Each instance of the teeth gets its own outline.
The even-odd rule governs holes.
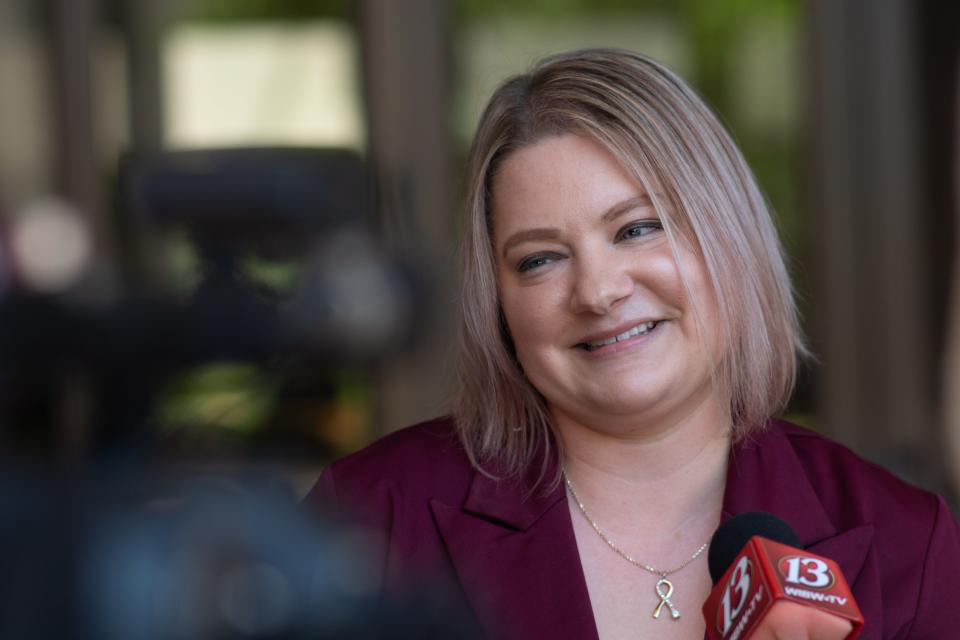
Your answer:
[[[621,341],[626,340],[634,336],[644,334],[649,332],[656,326],[656,322],[650,321],[636,326],[623,333],[607,339],[599,341],[585,343],[586,349],[594,349],[609,345]]]

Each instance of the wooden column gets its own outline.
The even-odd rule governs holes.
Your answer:
[[[938,350],[930,247],[931,203],[923,181],[929,160],[923,141],[921,93],[915,6],[907,0],[814,0],[810,6],[813,99],[811,109],[813,194],[811,210],[815,283],[813,310],[814,346],[824,363],[819,372],[819,414],[825,431],[914,481],[938,489],[943,487],[945,469],[938,408]]]
[[[386,366],[380,378],[381,429],[391,430],[444,412],[451,388],[451,370],[447,356],[452,342],[454,309],[454,193],[460,177],[452,171],[448,128],[450,83],[449,26],[451,8],[445,0],[363,0],[360,4],[360,25],[370,156],[376,177],[377,200],[383,236],[393,249],[413,260],[432,275],[433,299],[421,308],[421,342],[414,352]]]
[[[97,0],[50,0],[48,6],[54,105],[54,158],[60,194],[80,209],[95,229],[102,230],[103,206],[94,140],[91,86],[91,53],[99,6]]]

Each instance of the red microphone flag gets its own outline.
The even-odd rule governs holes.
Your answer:
[[[703,608],[708,636],[712,640],[731,640],[746,639],[778,600],[784,600],[819,609],[850,621],[853,626],[846,640],[853,640],[859,636],[864,624],[863,617],[837,564],[829,559],[754,535],[746,544],[712,591]]]

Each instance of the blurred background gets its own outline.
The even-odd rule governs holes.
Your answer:
[[[804,371],[787,417],[838,439],[910,480],[955,499],[960,483],[960,316],[960,282],[954,273],[960,176],[960,4],[943,0],[528,0],[0,0],[0,455],[10,468],[82,474],[101,463],[114,471],[256,469],[302,496],[325,463],[391,430],[443,413],[450,394],[461,167],[479,113],[495,85],[549,53],[586,46],[625,46],[664,61],[697,87],[734,133],[771,204],[787,249],[808,335],[819,360]],[[164,497],[168,483],[146,494]]]

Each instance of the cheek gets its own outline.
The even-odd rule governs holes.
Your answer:
[[[518,352],[522,352],[529,344],[537,342],[546,334],[545,322],[547,315],[543,313],[543,305],[539,303],[537,296],[520,293],[514,291],[501,294],[501,302],[506,323]]]
[[[667,254],[659,256],[652,260],[647,260],[643,266],[643,277],[638,279],[642,284],[650,288],[651,292],[659,303],[664,305],[669,310],[680,312],[688,306],[688,298],[686,289],[682,278],[672,255]]]
[[[557,307],[557,292],[550,287],[520,287],[507,285],[500,288],[500,297],[503,313],[518,356],[525,369],[529,369],[534,361],[542,357],[543,351],[556,341],[562,319],[562,310]]]
[[[717,359],[725,352],[726,338],[722,330],[722,325],[717,298],[711,283],[709,274],[700,257],[688,256],[684,262],[685,274],[692,302],[685,303],[689,310],[688,314],[706,349]],[[682,294],[684,300],[688,299],[685,290]]]
[[[698,308],[704,328],[704,340],[706,347],[712,355],[714,362],[720,362],[728,353],[729,338],[723,329],[724,325],[720,316],[719,307],[712,289],[707,288],[703,297],[703,301]]]

